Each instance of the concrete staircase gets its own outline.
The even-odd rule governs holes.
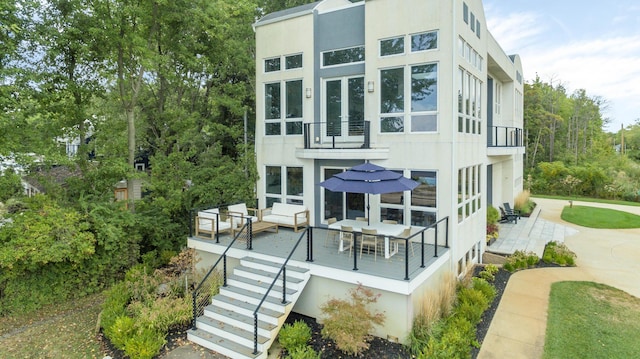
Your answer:
[[[267,352],[310,277],[309,271],[303,268],[287,265],[286,270],[286,304],[282,304],[282,275],[276,282],[258,312],[258,353],[254,354],[254,318],[253,313],[283,264],[249,257],[241,258],[240,264],[227,279],[227,287],[220,287],[220,293],[212,298],[212,303],[204,308],[204,315],[196,319],[196,329],[188,331],[187,336],[190,341],[234,359],[267,358]]]

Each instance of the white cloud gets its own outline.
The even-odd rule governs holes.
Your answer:
[[[522,60],[525,79],[532,80],[537,75],[544,81],[562,82],[570,93],[577,89],[585,89],[588,96],[599,96],[608,102],[610,106],[605,112],[605,117],[611,117],[612,123],[608,126],[608,130],[617,131],[622,123],[626,125],[633,123],[640,115],[640,38],[636,30],[627,36],[612,37],[605,31],[596,32],[589,40],[574,41],[571,31],[560,19],[544,16],[537,12],[514,12],[507,15],[491,7],[486,8],[488,29],[508,54],[518,53]]]

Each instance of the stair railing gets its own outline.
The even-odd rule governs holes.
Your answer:
[[[211,288],[211,284],[207,284],[207,281],[221,260],[223,263],[223,287],[227,287],[227,253],[234,244],[237,239],[242,235],[242,231],[239,231],[234,237],[233,239],[222,254],[215,263],[209,270],[203,279],[193,291],[193,316],[192,329],[196,329],[196,319],[204,313],[204,308],[208,303],[213,295],[210,292]],[[205,294],[200,302],[197,295],[201,294],[201,290],[206,291],[206,296]]]
[[[283,263],[271,284],[260,301],[253,313],[254,319],[254,349],[253,354],[258,354],[258,312],[261,307],[280,276],[282,273],[282,304],[286,304],[286,266],[295,251],[303,238],[307,238],[308,247],[312,247],[312,227],[307,227],[301,234],[299,238],[296,242],[285,261]],[[311,261],[311,253],[307,247],[307,261]]]

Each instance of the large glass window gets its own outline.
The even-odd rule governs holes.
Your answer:
[[[287,120],[286,127],[286,135],[298,135],[302,134],[302,80],[286,81],[286,109],[287,111],[286,116]]]
[[[353,219],[366,216],[365,207],[365,196],[361,193],[354,193],[334,192],[324,189],[324,220],[334,217],[338,220],[347,219]],[[325,180],[339,173],[344,171],[344,169],[327,168],[323,170]]]
[[[436,214],[433,210],[437,208],[437,176],[435,171],[411,171],[411,178],[420,184],[418,187],[411,191],[411,225],[428,226],[436,222]]]
[[[302,124],[303,106],[302,96],[303,91],[302,84],[302,80],[292,80],[284,83],[284,86],[280,82],[265,84],[265,131],[266,135],[281,135],[282,120],[286,120],[285,129],[287,135],[302,135]],[[285,101],[284,105],[285,113],[282,113],[282,99],[283,95]],[[284,93],[281,92],[284,87]]]
[[[481,165],[477,165],[458,169],[458,222],[462,222],[466,218],[470,217],[479,211],[481,207],[481,197],[482,189],[480,184],[481,172]]]
[[[267,166],[265,171],[266,191],[267,194],[274,194],[279,195],[282,193],[281,184],[281,170],[280,166]]]
[[[297,55],[293,55],[287,56],[285,58],[285,69],[290,69],[301,68],[302,66],[302,54],[295,54]]]
[[[354,47],[340,50],[328,51],[322,53],[322,65],[326,67],[327,66],[331,66],[352,63],[359,62],[363,62],[365,59],[365,51],[364,46]]]
[[[281,125],[280,121],[281,111],[280,83],[271,83],[265,85],[265,135],[281,135]]]
[[[431,31],[433,32],[428,32],[419,34],[415,34],[411,36],[411,52],[423,51],[437,48],[438,33],[435,31]]]
[[[265,60],[265,64],[264,71],[267,72],[272,72],[279,71],[281,64],[280,66],[281,61],[279,57],[278,58],[274,58],[268,59]]]
[[[428,111],[437,112],[437,64],[429,64],[427,65],[413,66],[411,69],[411,105],[412,117],[411,128],[412,132],[416,132],[437,131],[437,117],[435,113],[430,114],[424,113]]]
[[[404,37],[396,37],[396,38],[381,40],[380,43],[380,56],[387,56],[400,54],[404,53]]]
[[[404,112],[404,68],[396,68],[381,71],[381,112],[382,116],[381,121],[381,132],[404,132],[404,120],[403,116],[389,115],[392,114],[398,114]]]
[[[267,120],[276,119],[280,119],[281,115],[281,104],[280,83],[271,83],[265,85],[265,116]]]
[[[287,195],[302,196],[303,192],[303,167],[287,167]]]
[[[265,166],[265,185],[266,203],[267,207],[271,207],[273,203],[277,202],[282,203],[286,203],[303,204],[303,167],[297,167]],[[283,173],[286,173],[286,177],[283,179]]]

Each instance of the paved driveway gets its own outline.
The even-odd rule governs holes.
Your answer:
[[[543,352],[550,285],[557,281],[591,281],[606,284],[625,291],[640,298],[640,229],[615,230],[586,228],[565,222],[560,217],[562,210],[569,203],[563,200],[534,199],[541,209],[540,218],[573,228],[578,232],[564,238],[569,248],[577,254],[577,268],[549,268],[521,271],[512,275],[479,353],[478,358],[482,359],[495,358],[541,358]],[[640,207],[634,207],[574,201],[574,205],[580,205],[616,209],[640,215]]]

